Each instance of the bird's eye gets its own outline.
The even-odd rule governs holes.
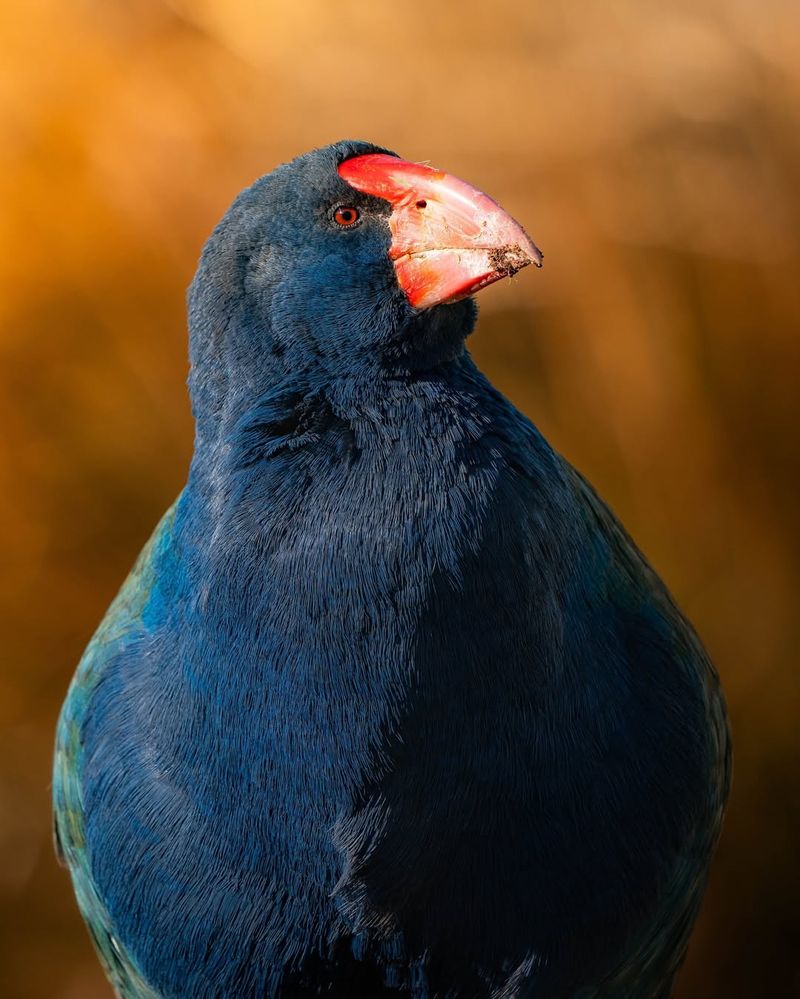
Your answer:
[[[351,227],[358,221],[360,214],[356,208],[348,206],[340,206],[334,213],[333,217],[336,224],[342,227]]]

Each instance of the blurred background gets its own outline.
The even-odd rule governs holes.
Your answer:
[[[481,292],[482,321],[471,347],[488,374],[610,501],[694,621],[720,668],[736,734],[734,790],[723,838],[678,991],[679,998],[799,996],[800,710],[800,535],[798,531],[800,332],[800,3],[780,0],[560,0],[462,0],[457,4],[355,0],[32,0],[0,5],[0,408],[1,656],[0,695],[0,993],[7,999],[99,999],[110,996],[79,919],[66,874],[55,865],[50,841],[49,775],[52,734],[59,705],[79,655],[146,537],[184,481],[193,435],[187,402],[184,297],[202,242],[237,191],[282,160],[341,137],[369,138],[414,159],[431,161],[489,192],[519,218],[546,252],[546,268]]]

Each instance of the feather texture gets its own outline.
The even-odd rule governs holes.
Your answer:
[[[700,903],[729,784],[729,738],[718,680],[694,632],[616,519],[588,485],[478,372],[463,344],[476,318],[470,301],[417,313],[401,298],[387,261],[386,206],[366,196],[357,202],[368,221],[356,237],[328,233],[326,207],[346,197],[334,167],[343,157],[374,148],[345,142],[284,166],[241,196],[208,244],[190,296],[193,401],[198,430],[189,482],[146,548],[79,665],[59,722],[54,786],[57,833],[86,923],[120,997],[406,997],[450,999],[652,999],[668,995]]]

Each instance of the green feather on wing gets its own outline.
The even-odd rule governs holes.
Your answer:
[[[114,934],[112,920],[95,888],[85,839],[81,779],[83,749],[81,735],[88,705],[95,687],[106,665],[128,636],[141,625],[141,617],[155,580],[156,557],[170,539],[177,504],[173,504],[164,516],[140,554],[134,566],[83,655],[72,682],[58,722],[53,778],[54,834],[57,855],[70,872],[79,906],[100,959],[120,999],[161,999],[147,983],[135,963]]]

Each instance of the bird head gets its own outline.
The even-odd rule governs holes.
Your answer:
[[[199,397],[210,385],[215,395],[234,383],[263,391],[293,373],[314,381],[345,378],[389,368],[421,369],[459,353],[477,315],[470,297],[477,290],[532,263],[541,265],[542,254],[517,223],[486,195],[461,180],[428,166],[410,162],[365,142],[344,141],[305,154],[262,177],[239,195],[206,244],[189,296],[193,393],[196,411],[205,404]]]

